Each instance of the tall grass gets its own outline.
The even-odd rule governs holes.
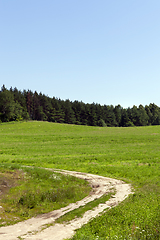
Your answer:
[[[127,199],[117,207],[107,212],[94,220],[78,231],[74,239],[159,239],[160,235],[160,208],[159,204],[160,188],[160,126],[135,127],[129,128],[105,128],[82,126],[69,125],[43,122],[24,122],[20,123],[0,124],[0,162],[12,164],[15,163],[26,165],[39,166],[72,170],[82,171],[125,180],[127,182],[131,183],[134,188],[135,194]]]

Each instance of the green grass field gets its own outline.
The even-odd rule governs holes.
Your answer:
[[[75,240],[79,239],[83,240],[102,239],[160,239],[160,126],[135,127],[129,128],[106,128],[82,126],[60,124],[44,122],[22,122],[18,123],[12,123],[0,124],[0,165],[4,168],[5,164],[13,166],[14,164],[65,169],[92,173],[114,178],[121,179],[132,184],[135,193],[118,206],[112,209],[101,216],[93,220],[79,230],[73,238]]]

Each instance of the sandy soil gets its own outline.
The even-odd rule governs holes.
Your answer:
[[[51,212],[46,214],[40,215],[34,218],[18,223],[14,225],[3,227],[0,228],[0,239],[3,240],[31,239],[32,240],[60,240],[74,236],[74,231],[79,228],[93,218],[97,216],[105,210],[107,210],[115,206],[122,201],[132,193],[130,185],[125,183],[122,181],[101,176],[86,173],[82,173],[74,171],[58,170],[54,170],[60,173],[72,175],[86,180],[90,183],[92,187],[92,191],[89,196],[86,197],[80,201],[70,204],[66,207]],[[116,194],[114,195],[107,201],[103,204],[99,204],[98,206],[93,209],[86,212],[85,213],[82,218],[77,218],[71,221],[66,224],[54,224],[53,226],[47,227],[46,224],[54,223],[55,220],[61,216],[92,201],[113,190],[113,187],[116,191]]]

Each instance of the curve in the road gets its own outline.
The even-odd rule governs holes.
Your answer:
[[[70,204],[66,207],[35,217],[22,222],[17,223],[17,224],[0,228],[0,239],[3,240],[32,239],[33,240],[61,240],[66,238],[70,238],[74,234],[74,230],[79,229],[83,225],[87,223],[91,219],[95,217],[105,210],[117,205],[129,196],[128,195],[132,193],[131,186],[127,184],[120,180],[105,177],[87,173],[82,173],[74,171],[61,170],[57,170],[49,169],[49,170],[58,172],[64,174],[68,174],[86,180],[90,183],[92,187],[92,191],[90,195],[79,201],[75,203]],[[43,230],[44,225],[52,223],[61,216],[90,202],[102,196],[106,193],[111,191],[113,188],[116,190],[116,194],[103,204],[100,204],[92,210],[86,211],[82,218],[78,218],[71,221],[66,224],[56,224],[47,228]]]

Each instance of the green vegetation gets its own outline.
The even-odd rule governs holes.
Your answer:
[[[21,167],[14,164],[10,165],[6,164],[0,164],[0,176],[1,190],[3,193],[0,198],[0,205],[4,207],[0,209],[1,213],[0,226],[5,225],[12,224],[19,221],[30,218],[37,215],[42,213],[46,213],[65,206],[72,202],[75,202],[86,196],[89,192],[90,188],[85,181],[71,176],[66,176],[47,170],[36,168]]]
[[[134,188],[135,193],[118,206],[112,209],[101,216],[95,219],[78,231],[73,239],[89,240],[94,239],[160,239],[160,142],[160,126],[135,127],[131,128],[107,128],[83,126],[61,124],[45,122],[21,122],[19,123],[4,123],[0,124],[0,159],[1,165],[8,164],[12,166],[13,164],[28,165],[39,167],[46,167],[82,171],[120,179],[125,181],[131,183]]]
[[[62,216],[55,221],[58,223],[63,223],[73,220],[73,219],[82,217],[85,212],[89,210],[91,210],[99,205],[99,204],[104,203],[109,200],[112,195],[114,195],[113,193],[109,193],[109,194],[102,196],[102,197],[95,200],[86,204],[85,206],[82,206]]]
[[[7,90],[3,84],[0,93],[0,122],[18,121],[25,120],[34,120],[73,124],[106,127],[117,126],[121,127],[138,126],[156,125],[160,125],[160,108],[156,105],[154,103],[150,103],[149,106],[145,106],[139,105],[139,107],[134,106],[131,108],[124,109],[119,105],[115,106],[111,105],[106,105],[102,106],[99,104],[91,103],[93,104],[86,104],[82,102],[66,100],[65,101],[54,97],[52,98],[41,94],[38,94],[35,90],[34,94],[31,90],[21,92],[16,88]]]

